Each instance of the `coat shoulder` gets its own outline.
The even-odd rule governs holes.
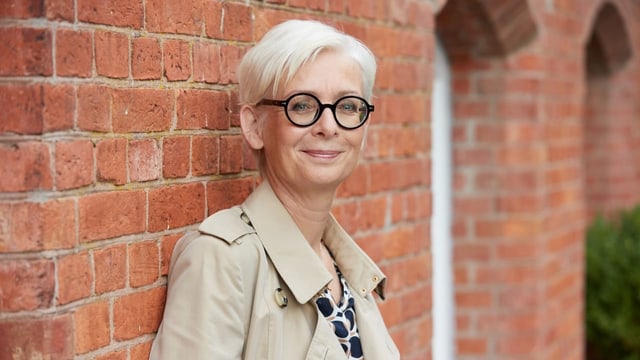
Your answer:
[[[203,234],[207,234],[226,241],[227,243],[232,244],[242,237],[249,234],[255,233],[255,230],[246,216],[240,207],[236,206],[231,208],[219,211],[205,219],[198,228],[198,231]]]

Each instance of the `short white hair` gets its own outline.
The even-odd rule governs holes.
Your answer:
[[[372,52],[360,41],[355,38],[340,31],[333,27],[317,21],[309,20],[289,20],[275,26],[265,34],[263,38],[252,48],[245,55],[239,65],[238,71],[239,89],[239,100],[241,105],[255,105],[265,97],[274,98],[277,94],[280,86],[286,86],[303,64],[313,59],[321,52],[327,50],[336,51],[353,59],[359,66],[362,72],[362,95],[367,101],[371,100],[376,70],[376,60]]]

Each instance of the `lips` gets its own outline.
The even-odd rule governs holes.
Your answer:
[[[337,157],[340,153],[341,155],[341,151],[329,150],[303,150],[303,152],[313,157],[322,158],[332,158]]]

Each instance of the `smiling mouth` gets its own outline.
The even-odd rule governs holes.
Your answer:
[[[338,151],[320,150],[305,150],[304,153],[313,157],[320,158],[324,158],[328,159],[337,157],[342,152]]]

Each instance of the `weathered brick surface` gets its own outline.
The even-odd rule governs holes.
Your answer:
[[[63,84],[58,85],[43,85],[43,107],[42,112],[43,132],[63,131],[72,129],[74,125],[74,116],[76,108],[76,92],[74,86]]]
[[[73,337],[74,329],[71,315],[67,314],[40,316],[18,320],[0,320],[0,336],[3,346],[0,347],[0,358],[5,359],[13,359],[17,358],[32,359],[43,358],[43,356],[53,359],[70,359],[74,357]]]
[[[178,129],[210,129],[223,130],[229,128],[229,99],[227,93],[218,91],[200,90],[181,90],[178,94],[176,102],[177,122]]]
[[[49,260],[4,260],[0,262],[0,278],[2,285],[2,291],[0,294],[0,310],[7,313],[28,310],[42,309],[50,306],[53,299],[55,288],[54,263]]]
[[[114,324],[117,324],[114,334],[114,338],[118,340],[132,339],[145,334],[149,334],[157,330],[161,319],[165,301],[166,289],[162,287],[154,288],[153,289],[134,293],[122,297],[116,298],[113,307]]]
[[[12,174],[12,176],[2,176],[0,179],[0,191],[7,192],[21,192],[42,189],[52,189],[53,181],[50,166],[50,158],[51,160],[50,148],[47,143],[29,141],[18,143],[4,143],[0,144],[0,158],[4,159],[0,163],[0,173],[5,174]]]
[[[162,67],[161,62],[162,58],[162,54],[159,41],[153,38],[137,38],[132,40],[132,55],[131,68],[133,79],[146,80],[160,79],[162,74]]]
[[[115,138],[113,139],[106,139],[101,141],[96,144],[96,162],[97,180],[100,181],[112,182],[117,185],[121,185],[127,183],[127,140],[122,138]]]
[[[0,86],[0,106],[3,110],[0,114],[0,133],[31,134],[38,134],[42,133],[44,128],[43,111],[45,102],[43,94],[43,87],[40,85],[9,84]]]
[[[137,88],[135,89],[112,89],[112,115],[113,131],[117,133],[167,131],[170,126],[173,112],[174,102],[173,92],[168,90],[162,90]]]
[[[92,59],[93,47],[93,42],[91,33],[78,31],[69,29],[63,29],[56,32],[56,73],[58,76],[79,77],[91,77],[93,65]]]
[[[135,234],[144,231],[146,226],[146,194],[142,191],[117,191],[88,195],[79,199],[78,206],[79,241],[86,242],[130,234]]]
[[[191,52],[189,43],[179,40],[168,40],[164,42],[163,47],[164,74],[169,81],[180,81],[189,79],[191,75]]]
[[[52,48],[52,32],[47,29],[23,28],[10,27],[0,29],[0,53],[4,55],[0,60],[0,76],[25,76],[34,75],[49,76],[53,74]]]
[[[55,175],[56,177],[55,182],[57,190],[65,190],[85,186],[94,182],[94,147],[92,142],[88,140],[57,142],[55,148]]]
[[[95,63],[97,74],[103,76],[114,78],[127,78],[129,75],[129,39],[127,35],[121,33],[101,31],[97,31],[94,35],[95,41]]]
[[[102,294],[106,292],[122,289],[126,286],[127,280],[127,254],[126,245],[122,244],[107,247],[102,249],[95,250],[93,253],[93,259],[95,279],[95,290],[96,294]]]
[[[104,347],[110,343],[110,306],[108,301],[100,301],[79,307],[74,311],[73,316],[74,332],[75,336],[74,341],[76,354],[82,354]]]
[[[204,219],[204,209],[205,203],[204,186],[198,182],[193,184],[172,186],[151,191],[149,194],[149,231],[154,232],[176,228],[196,223]]]
[[[164,178],[170,178],[183,177],[188,176],[190,169],[191,139],[188,137],[180,136],[163,139],[163,164],[162,168]]]
[[[91,294],[94,281],[94,277],[92,272],[89,254],[86,252],[80,252],[78,253],[65,256],[60,259],[57,264],[57,281],[58,286],[57,301],[60,304],[66,304],[73,301],[88,298]]]
[[[111,103],[110,90],[108,87],[100,85],[83,85],[78,87],[77,94],[77,101],[78,105],[77,114],[77,125],[79,129],[89,131],[107,132],[111,130]]]

